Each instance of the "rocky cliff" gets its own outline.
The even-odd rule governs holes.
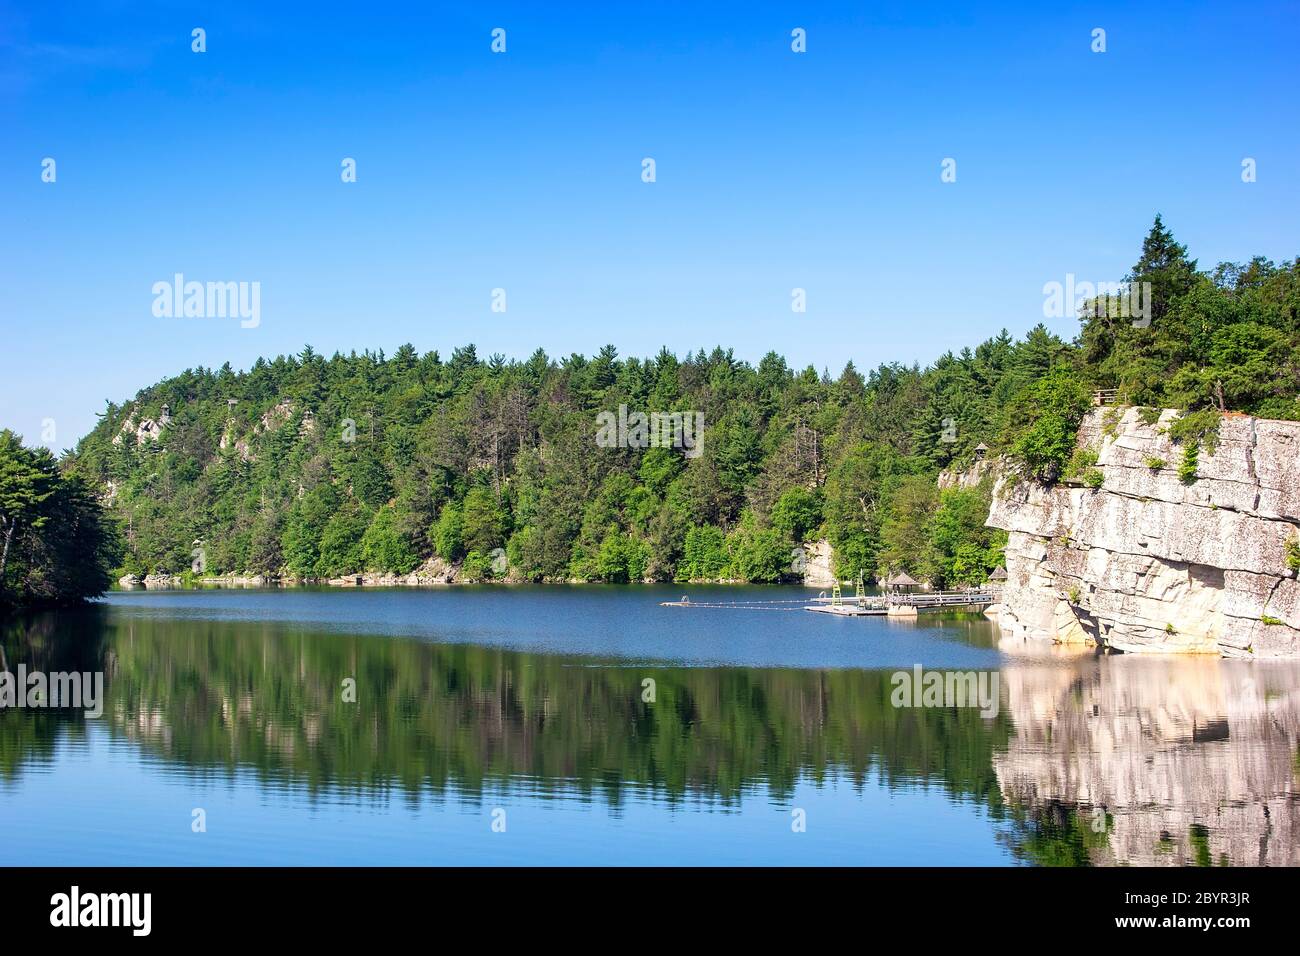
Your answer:
[[[1136,408],[1093,409],[1080,427],[1077,445],[1097,461],[1082,485],[1062,483],[1051,486],[1004,476],[995,488],[988,525],[1008,531],[1006,588],[997,619],[1007,635],[1072,643],[1099,643],[1122,651],[1215,653],[1230,657],[1300,657],[1300,583],[1287,558],[1294,560],[1300,523],[1300,423],[1224,415],[1215,451],[1201,450],[1193,479],[1179,477],[1185,449],[1170,439],[1167,429],[1178,413],[1168,410],[1149,423]]]
[[[808,587],[830,588],[838,581],[834,572],[833,549],[828,539],[806,544],[802,547],[803,562],[796,560],[794,570],[802,574],[802,583]]]

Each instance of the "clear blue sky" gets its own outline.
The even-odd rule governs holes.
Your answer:
[[[38,441],[43,418],[56,420],[56,447],[69,447],[94,424],[94,412],[171,373],[300,350],[439,349],[465,344],[522,358],[541,345],[554,357],[614,343],[624,355],[727,345],[752,362],[774,348],[799,367],[925,361],[1008,328],[1018,334],[1042,320],[1044,282],[1122,279],[1156,211],[1203,264],[1261,254],[1280,261],[1300,253],[1299,8],[1296,3],[1077,4],[991,3],[957,14],[926,3],[503,3],[329,4],[80,2],[0,3],[0,423]],[[179,272],[199,281],[260,281],[261,326],[242,330],[237,320],[154,318],[152,284]],[[807,289],[808,313],[791,314],[791,288]],[[342,158],[357,159],[358,183],[340,182]],[[792,28],[806,28],[808,53],[790,51]],[[1257,159],[1258,182],[1241,183],[1242,158]],[[191,53],[192,28],[207,29],[207,53]],[[492,28],[507,30],[507,53],[490,52]],[[657,160],[657,183],[641,182],[642,157]],[[507,289],[508,312],[490,311],[492,289]],[[57,182],[41,182],[42,158],[57,160]],[[957,160],[957,182],[939,181],[945,157]],[[1094,27],[1106,29],[1106,53],[1090,51]],[[1077,324],[1067,318],[1048,325],[1071,336]]]

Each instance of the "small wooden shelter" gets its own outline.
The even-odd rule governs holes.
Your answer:
[[[909,590],[921,586],[920,582],[913,578],[905,572],[899,571],[887,578],[883,583],[888,588],[892,590]]]

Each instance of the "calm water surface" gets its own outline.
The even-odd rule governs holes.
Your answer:
[[[685,592],[695,601],[794,601],[807,591],[675,586],[124,592],[91,609],[0,622],[5,660],[36,671],[104,671],[106,703],[98,721],[74,711],[0,709],[0,864],[850,864],[941,865],[1300,864],[1300,666],[1186,658],[1106,657],[1002,641],[980,615],[922,615],[918,622],[833,618],[775,605],[762,609],[662,608]],[[986,718],[976,708],[892,706],[894,672],[922,668],[997,674],[998,713]],[[196,807],[206,814],[206,833],[191,830]]]

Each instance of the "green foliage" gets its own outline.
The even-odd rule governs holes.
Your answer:
[[[1105,410],[1102,417],[1102,430],[1104,435],[1108,437],[1114,438],[1118,431],[1118,426],[1122,417],[1122,412],[1117,408],[1112,407]]]
[[[892,491],[911,466],[897,451],[887,445],[862,443],[850,448],[847,453],[830,471],[824,490],[825,530],[834,550],[837,576],[850,579],[862,570],[871,575],[877,565],[881,526]]]
[[[744,582],[757,583],[776,583],[789,573],[793,548],[791,540],[773,527],[760,527],[754,515],[746,511],[740,523],[726,538],[726,547],[731,577]]]
[[[296,501],[290,510],[281,542],[281,549],[286,566],[291,573],[303,576],[314,575],[320,558],[320,544],[322,536],[332,514],[338,509],[340,502],[337,492],[330,484],[320,484]]]
[[[706,525],[693,527],[686,533],[683,559],[677,570],[678,579],[683,581],[698,580],[716,580],[723,577],[729,565],[729,559],[725,545],[725,537],[720,528]]]
[[[400,527],[395,509],[392,505],[384,505],[375,514],[362,538],[362,551],[364,564],[369,570],[407,574],[420,564],[420,558],[411,539]]]
[[[1104,482],[1104,474],[1100,469],[1092,468],[1087,471],[1083,476],[1083,484],[1087,487],[1095,489],[1101,487]]]
[[[479,486],[469,490],[464,499],[460,510],[463,542],[466,549],[486,554],[505,543],[504,535],[508,520],[507,515],[490,488]]]
[[[1135,326],[1128,317],[1086,315],[1081,335],[1083,358],[1098,380],[1119,386],[1132,400],[1153,409],[1220,407],[1273,418],[1300,418],[1295,396],[1300,392],[1300,367],[1290,359],[1300,351],[1300,330],[1295,321],[1300,294],[1300,259],[1276,265],[1260,256],[1245,264],[1225,263],[1203,273],[1157,216],[1129,280],[1150,283],[1151,321]]]
[[[927,578],[936,561],[930,547],[930,523],[939,502],[939,492],[933,482],[924,475],[915,475],[903,479],[891,497],[881,531],[882,544],[879,557],[879,578],[904,570],[919,579]]]
[[[461,510],[455,503],[449,502],[442,509],[431,535],[437,555],[449,562],[459,561],[464,555],[465,551]]]
[[[594,576],[599,580],[611,583],[621,583],[638,582],[644,579],[648,557],[648,549],[644,543],[627,534],[622,534],[611,530],[602,541],[595,561]]]
[[[1078,425],[1097,387],[1113,387],[1142,406],[1141,421],[1154,425],[1161,406],[1192,409],[1169,429],[1185,452],[1180,474],[1192,481],[1201,449],[1213,453],[1219,408],[1299,418],[1300,265],[1257,260],[1201,272],[1159,219],[1144,242],[1131,278],[1151,284],[1151,324],[1089,313],[1074,344],[1038,325],[1017,342],[1005,331],[970,349],[941,355],[927,368],[888,363],[863,373],[848,363],[837,377],[766,354],[755,368],[724,349],[623,359],[613,347],[555,360],[539,350],[525,361],[481,360],[471,345],[446,357],[402,346],[390,358],[379,351],[321,356],[312,350],[257,361],[248,371],[196,368],[145,388],[124,405],[110,405],[64,466],[101,494],[113,484],[111,512],[125,530],[121,568],[136,573],[185,571],[195,541],[203,541],[209,572],[332,575],[413,566],[434,553],[453,563],[475,552],[474,575],[504,546],[513,576],[527,580],[772,579],[784,574],[794,545],[825,537],[841,577],[898,568],[939,581],[974,581],[998,545],[963,518],[960,541],[949,534],[935,482],[940,471],[969,464],[979,444],[1019,465],[1013,480],[1098,482],[1094,461],[1074,460]],[[707,426],[701,446],[605,449],[595,444],[596,415],[624,406],[633,411],[699,413]],[[158,418],[165,403],[173,416],[158,438],[135,441],[139,422]],[[1115,409],[1101,423],[1109,435],[1119,426]]]
[[[1032,476],[1050,482],[1058,479],[1074,452],[1077,428],[1090,402],[1090,395],[1075,369],[1058,365],[1017,395],[1002,438],[1012,454]]]
[[[985,526],[991,501],[991,488],[984,485],[977,488],[946,489],[940,492],[938,506],[927,526],[924,550],[928,563],[920,568],[922,575],[940,587],[976,586],[984,583],[991,572],[1003,562],[1007,533]]]
[[[1169,425],[1169,438],[1176,443],[1201,446],[1212,455],[1216,451],[1222,418],[1219,412],[1213,409],[1204,409],[1197,411],[1183,413]]]
[[[105,513],[82,477],[62,471],[47,448],[24,448],[19,437],[10,431],[0,429],[0,606],[74,604],[103,593],[111,583],[111,570],[122,560],[119,530]]]
[[[1064,481],[1075,483],[1085,483],[1085,476],[1094,469],[1099,457],[1097,450],[1088,446],[1080,446],[1074,450],[1061,476]]]
[[[471,550],[465,556],[461,569],[461,579],[470,582],[481,582],[492,578],[491,557],[476,550]]]
[[[774,528],[787,539],[800,543],[808,541],[821,524],[822,505],[820,497],[816,492],[800,487],[794,487],[784,492],[773,507],[771,521]]]
[[[1178,471],[1181,480],[1186,484],[1196,481],[1200,450],[1204,447],[1212,455],[1217,447],[1221,417],[1220,413],[1213,409],[1203,409],[1198,411],[1184,413],[1171,423],[1168,432],[1172,441],[1182,444],[1183,452]]]
[[[1164,459],[1154,456],[1149,456],[1145,458],[1145,466],[1154,471],[1158,471],[1166,467],[1166,463]]]
[[[358,504],[350,503],[330,517],[323,530],[319,548],[319,556],[315,569],[317,574],[326,577],[352,573],[362,569],[364,565],[363,537],[370,523],[369,514]]]
[[[1286,622],[1279,618],[1267,615],[1261,615],[1260,619],[1263,624],[1270,626],[1282,625]]]
[[[1300,572],[1300,538],[1294,536],[1285,543],[1285,557],[1287,568],[1294,572]]]

